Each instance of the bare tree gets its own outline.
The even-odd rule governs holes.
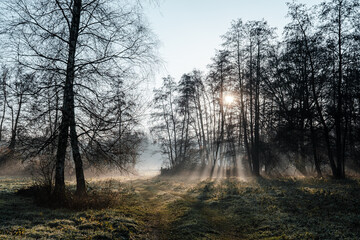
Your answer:
[[[60,76],[62,81],[57,83],[54,87],[62,89],[61,93],[63,100],[61,111],[62,116],[58,131],[58,139],[56,159],[55,184],[54,195],[63,198],[65,192],[64,167],[68,138],[70,137],[74,163],[75,163],[78,194],[84,194],[86,189],[77,129],[77,123],[82,116],[81,111],[86,107],[81,104],[82,100],[92,96],[96,101],[102,91],[107,91],[115,79],[127,77],[129,72],[137,72],[141,70],[147,70],[147,66],[156,61],[153,52],[156,42],[144,22],[142,16],[142,6],[138,3],[131,3],[127,1],[117,2],[110,0],[76,0],[32,1],[19,0],[15,1],[6,1],[7,7],[13,14],[9,15],[10,28],[9,33],[11,39],[21,39],[13,42],[17,44],[15,49],[19,54],[18,60],[22,65],[39,72],[52,72]]]
[[[1,85],[1,107],[2,111],[0,123],[0,142],[3,140],[4,124],[6,114],[7,106],[7,98],[8,92],[7,87],[7,83],[9,75],[9,69],[4,66],[2,68],[1,82],[0,87]]]

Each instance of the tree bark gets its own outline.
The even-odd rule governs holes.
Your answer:
[[[13,150],[15,147],[16,142],[17,128],[21,111],[23,100],[23,93],[20,93],[20,97],[19,101],[18,110],[16,114],[15,122],[13,127],[10,141],[9,146],[8,146],[10,150]]]
[[[72,18],[70,30],[69,43],[68,56],[66,76],[64,91],[63,106],[62,111],[62,121],[61,121],[56,159],[55,182],[54,193],[53,193],[57,200],[61,201],[65,199],[65,190],[64,167],[68,139],[69,133],[69,127],[70,127],[74,104],[74,97],[73,86],[75,75],[75,62],[76,46],[78,38],[80,21],[82,2],[82,0],[74,0],[74,3],[72,11]]]
[[[70,132],[71,144],[72,148],[73,158],[75,164],[76,178],[77,186],[76,190],[76,194],[81,196],[86,194],[86,187],[84,174],[83,169],[83,164],[80,153],[78,141],[78,137],[76,131],[76,124],[75,122],[74,107],[71,121]]]
[[[256,176],[260,176],[260,166],[259,159],[260,143],[259,134],[260,128],[259,130],[260,118],[260,101],[259,97],[260,93],[260,52],[261,46],[259,41],[257,48],[258,48],[257,59],[256,83],[255,86],[255,119],[254,134],[253,165],[253,174]]]
[[[6,83],[7,73],[7,69],[4,69],[2,82],[3,100],[3,111],[2,116],[0,122],[0,142],[2,139],[3,123],[4,123],[6,111],[7,100]]]
[[[337,109],[335,115],[335,122],[336,144],[336,153],[337,167],[336,178],[345,178],[344,169],[343,149],[342,140],[343,135],[342,124],[342,109],[343,105],[342,88],[343,75],[342,48],[342,24],[341,20],[342,16],[341,11],[342,7],[340,1],[340,5],[338,8],[338,52],[339,56],[338,64],[338,68],[337,91]]]

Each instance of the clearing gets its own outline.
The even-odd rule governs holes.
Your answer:
[[[329,179],[250,179],[246,181],[235,179],[226,179],[214,181],[187,181],[183,179],[157,177],[149,179],[124,180],[120,179],[94,180],[89,182],[90,193],[99,191],[114,196],[108,200],[113,202],[110,208],[97,210],[93,209],[77,211],[62,209],[51,209],[37,206],[32,199],[16,194],[16,190],[32,185],[31,179],[9,178],[0,177],[0,239],[360,239],[360,180],[349,180],[337,181]]]

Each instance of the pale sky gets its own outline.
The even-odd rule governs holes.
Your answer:
[[[159,52],[164,62],[164,66],[156,76],[157,87],[161,82],[161,78],[170,74],[178,81],[182,74],[190,72],[195,68],[206,71],[207,67],[215,53],[215,49],[220,49],[222,41],[220,36],[226,33],[230,26],[232,20],[240,18],[245,22],[249,20],[258,20],[265,19],[271,27],[276,27],[278,35],[281,36],[283,28],[289,20],[286,16],[287,12],[286,2],[293,0],[159,0],[159,6],[147,7],[146,12],[151,28],[158,37],[161,43]],[[322,0],[299,0],[299,2],[307,4],[309,6],[322,2]]]

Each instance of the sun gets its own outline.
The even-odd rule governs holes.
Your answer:
[[[225,95],[224,98],[224,104],[227,105],[232,105],[234,103],[235,99],[233,95]]]

